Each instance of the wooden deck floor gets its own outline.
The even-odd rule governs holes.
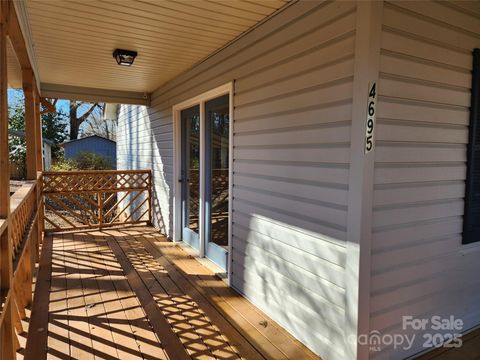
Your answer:
[[[26,346],[19,354],[28,360],[55,359],[235,359],[314,359],[316,356],[245,299],[229,288],[211,272],[178,246],[167,241],[152,228],[144,227],[96,232],[53,235],[45,238],[36,285],[34,301]]]
[[[463,345],[459,348],[439,348],[429,352],[421,356],[416,358],[416,360],[480,360],[480,328],[467,334],[462,337]]]

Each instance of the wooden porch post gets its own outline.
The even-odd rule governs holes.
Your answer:
[[[31,69],[23,69],[22,74],[24,96],[25,98],[25,123],[26,145],[26,160],[27,180],[36,180],[37,176],[37,147],[42,145],[37,143],[37,138],[36,131],[37,131],[35,111],[35,103],[33,89],[33,73]]]
[[[12,248],[11,239],[9,235],[10,229],[9,219],[10,215],[10,183],[8,137],[8,123],[7,76],[7,30],[8,2],[1,0],[0,11],[0,219],[4,219],[7,223],[7,227],[0,236],[0,287],[4,295],[8,293],[10,298],[6,301],[4,320],[2,325],[0,349],[0,355],[2,360],[15,359],[15,331],[13,325],[13,277]]]
[[[36,125],[34,91],[34,78],[32,69],[25,67],[22,71],[22,77],[25,106],[25,123],[26,145],[26,160],[27,180],[37,180],[37,164],[36,159],[38,147],[36,133],[38,130]],[[26,266],[25,273],[26,277],[25,286],[26,303],[30,304],[32,300],[31,284],[32,280],[32,271],[38,258],[39,250],[39,237],[38,224],[39,220],[37,217],[37,221],[33,224],[32,235],[32,240],[26,252],[29,256],[31,262]],[[35,210],[37,209],[39,190],[39,185],[37,182],[35,190]]]
[[[37,153],[36,154],[36,165],[37,171],[43,171],[44,166],[43,165],[43,151],[42,128],[42,124],[40,112],[41,111],[40,106],[40,95],[36,91],[35,102],[35,114],[36,136],[36,142],[38,145],[36,148]]]
[[[34,121],[35,127],[36,145],[36,162],[37,176],[39,172],[43,172],[44,168],[43,159],[43,150],[42,127],[40,97],[40,95],[35,84],[35,79],[33,79],[33,83],[32,88],[35,89],[34,96]],[[43,176],[39,176],[37,184],[37,194],[38,216],[37,228],[38,232],[37,239],[38,242],[37,247],[37,254],[38,252],[38,247],[42,242],[42,236],[44,229],[44,211],[42,193],[43,180]]]

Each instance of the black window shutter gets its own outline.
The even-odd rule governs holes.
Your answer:
[[[467,244],[480,241],[480,49],[476,48],[473,52],[472,82],[470,115],[469,136],[469,141],[467,153],[467,174],[464,218],[463,237],[463,244]]]

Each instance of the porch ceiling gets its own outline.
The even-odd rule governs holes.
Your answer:
[[[22,73],[21,66],[19,62],[14,49],[10,41],[7,41],[7,72],[8,86],[11,88],[22,88]]]
[[[67,86],[149,93],[222,47],[282,7],[289,0],[247,0],[213,1],[198,0],[194,1],[142,0],[109,1],[93,0],[72,1],[26,0],[26,12],[41,83]],[[118,66],[112,56],[114,48],[120,48],[138,51],[138,56],[132,67]]]

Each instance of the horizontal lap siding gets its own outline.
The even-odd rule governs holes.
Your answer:
[[[119,110],[117,136],[117,169],[151,169],[153,186],[153,224],[165,234],[171,235],[172,227],[172,200],[173,192],[172,188],[173,172],[173,130],[171,113],[167,116],[157,111],[152,107],[122,105]]]
[[[378,330],[383,333],[402,333],[402,315],[409,315],[421,317],[454,315],[465,320],[465,330],[480,323],[480,313],[477,308],[480,295],[478,278],[480,249],[478,245],[467,247],[461,245],[462,221],[464,203],[471,77],[472,49],[480,46],[480,7],[477,2],[477,12],[472,11],[472,4],[412,2],[386,2],[384,7],[377,121],[372,259],[371,308],[371,330]],[[417,341],[412,349],[406,351],[387,347],[383,351],[371,354],[373,358],[401,359],[423,350],[423,341]]]
[[[171,109],[173,105],[230,81],[235,80],[234,111],[233,269],[232,285],[303,342],[326,359],[339,359],[343,357],[343,328],[345,301],[345,248],[354,46],[355,3],[301,2],[293,5],[228,47],[152,94],[152,107],[138,114],[139,107],[122,106],[119,128],[119,166],[154,168],[156,206],[165,222],[162,230],[171,235],[172,175],[173,154]]]

